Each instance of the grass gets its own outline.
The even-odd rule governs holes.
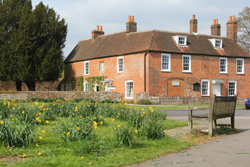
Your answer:
[[[88,141],[73,142],[67,143],[57,139],[59,138],[53,133],[53,129],[57,121],[52,121],[48,124],[39,126],[39,127],[36,131],[38,136],[42,136],[43,140],[37,139],[37,143],[31,145],[26,148],[8,148],[4,146],[0,146],[0,157],[17,156],[16,160],[12,163],[6,162],[0,162],[0,166],[4,166],[8,164],[8,166],[78,166],[119,166],[128,165],[154,158],[163,154],[175,152],[190,146],[194,144],[191,142],[183,142],[166,137],[156,140],[152,140],[140,138],[136,138],[132,146],[130,147],[115,147],[113,141],[114,135],[111,131],[118,125],[125,126],[127,123],[123,121],[115,121],[113,124],[111,118],[105,118],[107,121],[107,126],[101,126],[94,132],[95,136],[93,140],[103,142],[102,151],[98,153],[96,152],[92,152],[88,154],[82,152],[83,143]],[[186,123],[172,120],[164,120],[164,127],[169,128],[186,125]],[[25,154],[27,158],[21,158]],[[43,129],[46,133],[42,133]],[[38,155],[39,151],[42,155]],[[38,147],[35,145],[38,144]]]

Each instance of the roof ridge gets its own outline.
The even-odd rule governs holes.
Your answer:
[[[150,42],[148,49],[148,52],[150,50],[152,45],[153,39],[155,33],[155,29],[154,29],[151,37]]]

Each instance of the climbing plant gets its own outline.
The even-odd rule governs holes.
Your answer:
[[[105,88],[103,84],[100,82],[105,80],[104,79],[108,77],[104,76],[91,76],[93,77],[89,77],[86,79],[90,89],[90,91],[94,91],[94,84],[98,84],[101,92],[102,91],[105,89]]]

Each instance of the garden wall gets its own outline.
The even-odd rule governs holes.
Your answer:
[[[150,95],[146,92],[142,92],[144,93],[140,93],[136,94],[136,102],[141,99],[148,99],[154,103],[165,104],[210,104],[211,98],[212,97],[181,97],[177,96],[173,97],[164,97],[158,96],[160,97],[156,97],[148,96]],[[238,98],[237,100],[237,104],[245,104],[246,98]]]
[[[20,93],[27,94],[27,98],[31,99],[34,98],[49,98],[66,97],[68,100],[78,98],[90,98],[94,100],[99,100],[110,99],[115,100],[121,102],[122,100],[122,94],[114,92],[89,92],[71,91],[21,91],[17,93]]]

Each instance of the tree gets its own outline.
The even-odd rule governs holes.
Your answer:
[[[16,81],[17,85],[21,88],[21,84],[23,81],[27,85],[29,90],[35,90],[35,83],[38,81],[42,82],[45,81],[54,81],[59,78],[63,70],[63,60],[62,49],[64,48],[67,34],[67,25],[64,20],[59,17],[53,9],[46,6],[41,2],[32,10],[31,0],[8,0],[2,1],[0,0],[0,21],[1,27],[0,38],[0,80],[11,80]]]
[[[245,7],[242,12],[239,13],[238,15],[239,15],[237,19],[238,21],[238,31],[243,33],[238,36],[238,41],[241,46],[247,51],[250,52],[250,9],[249,7]]]

